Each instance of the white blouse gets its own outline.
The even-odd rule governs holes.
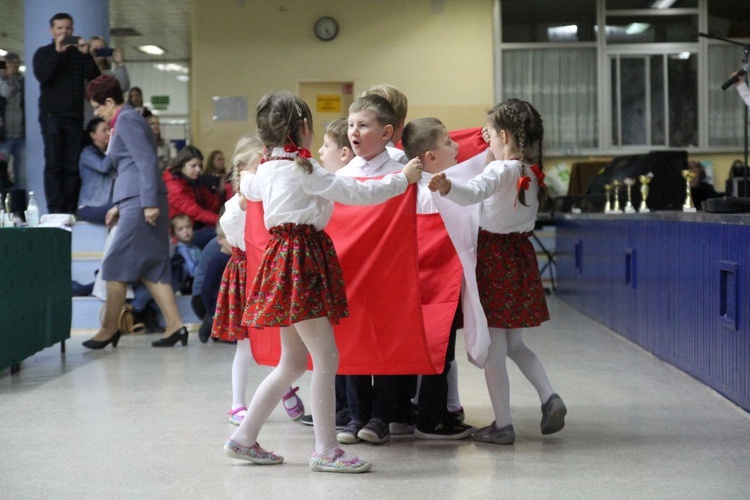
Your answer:
[[[518,181],[521,176],[521,162],[516,160],[507,161],[493,161],[485,168],[483,172],[465,183],[461,183],[453,181],[451,189],[445,198],[463,206],[482,202],[479,220],[479,226],[488,231],[501,234],[532,231],[535,225],[538,208],[538,182],[533,172],[527,166],[526,175],[531,179],[529,187],[525,194],[525,200],[528,207],[518,202],[515,207]]]
[[[742,84],[737,86],[736,87],[738,92],[747,105],[750,106],[750,89],[747,84]],[[748,78],[748,76],[745,77]]]
[[[245,234],[245,211],[241,209],[239,202],[240,198],[240,194],[236,194],[224,203],[225,212],[220,219],[220,225],[226,236],[227,241],[231,246],[240,248],[243,252],[246,249],[244,236]]]
[[[348,164],[337,171],[336,175],[348,177],[375,177],[402,171],[404,165],[392,159],[387,149],[369,161],[363,158],[358,156],[352,159]]]
[[[334,202],[352,205],[368,205],[380,203],[405,192],[408,182],[404,174],[392,174],[378,180],[359,181],[353,178],[331,174],[312,159],[313,171],[309,174],[290,160],[273,160],[260,164],[256,173],[243,176],[240,187],[241,193],[249,200],[263,202],[265,225],[267,229],[286,223],[309,224],[320,230],[324,229],[331,217]],[[271,156],[292,156],[281,148],[274,148]]]

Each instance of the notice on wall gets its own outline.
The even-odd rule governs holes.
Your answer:
[[[154,110],[165,111],[167,110],[170,102],[170,95],[155,95],[151,97],[151,105]]]
[[[213,121],[248,121],[248,103],[246,97],[235,97],[215,96],[212,98],[214,106]]]
[[[336,94],[318,94],[316,100],[316,112],[321,113],[341,113],[342,100],[340,95]]]

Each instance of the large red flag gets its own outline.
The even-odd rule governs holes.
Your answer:
[[[461,283],[461,267],[456,253],[448,237],[439,214],[416,215],[416,187],[410,187],[404,195],[393,198],[381,204],[363,207],[337,204],[326,231],[334,242],[345,279],[350,315],[333,328],[340,353],[339,374],[433,374],[442,371],[451,322],[457,307]],[[262,204],[250,202],[246,214],[246,231],[248,284],[251,284],[262,257],[269,235],[263,224]],[[254,358],[259,364],[275,366],[278,362],[280,347],[277,328],[249,329]]]

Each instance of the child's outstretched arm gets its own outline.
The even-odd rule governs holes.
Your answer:
[[[419,158],[415,157],[406,164],[403,169],[402,172],[406,177],[410,185],[420,180],[422,174],[422,170],[423,166]]]
[[[447,178],[444,172],[441,172],[434,175],[429,182],[428,187],[431,191],[435,192],[439,191],[441,195],[445,196],[450,192],[451,186],[451,181],[447,179]]]

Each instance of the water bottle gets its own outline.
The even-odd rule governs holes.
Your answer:
[[[25,217],[28,227],[34,227],[38,226],[39,222],[39,210],[34,196],[34,192],[30,190],[29,194],[29,198],[27,208],[25,213]]]

